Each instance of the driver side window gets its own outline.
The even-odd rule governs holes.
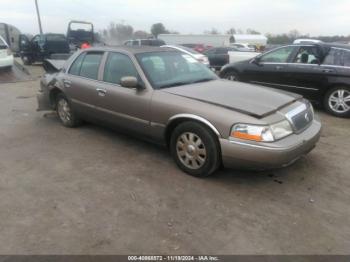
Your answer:
[[[294,47],[292,46],[286,46],[288,47],[283,47],[271,52],[266,54],[261,57],[260,62],[265,63],[284,63],[288,62],[288,59],[292,53],[294,49]]]
[[[308,64],[317,64],[318,62],[318,60],[315,55],[317,51],[315,47],[305,46],[302,47],[301,46],[298,52],[293,61],[293,63]]]

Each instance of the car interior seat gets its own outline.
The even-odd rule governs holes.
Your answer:
[[[300,62],[303,63],[308,63],[309,58],[309,54],[307,53],[303,53],[301,56]]]

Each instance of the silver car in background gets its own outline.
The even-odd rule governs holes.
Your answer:
[[[6,68],[10,68],[13,66],[14,62],[14,58],[12,53],[8,45],[4,39],[0,36],[0,69]]]
[[[191,48],[180,45],[164,45],[160,47],[165,47],[174,49],[185,53],[193,57],[203,64],[209,67],[210,65],[210,64],[209,60],[207,56],[192,49]]]

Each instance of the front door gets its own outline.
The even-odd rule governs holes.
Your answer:
[[[122,77],[131,76],[136,77],[140,83],[143,83],[137,71],[134,63],[128,55],[117,52],[110,52],[105,62],[103,76],[103,92],[105,92],[104,96],[98,100],[98,109],[102,111],[104,119],[112,124],[134,132],[147,133],[150,127],[150,102],[153,91],[146,88],[126,88],[121,85],[121,81]]]
[[[250,82],[264,85],[284,89],[283,85],[287,80],[289,76],[288,63],[296,50],[296,47],[292,46],[285,46],[272,51],[262,55],[256,59],[252,60],[247,67],[243,73],[244,77],[246,77]]]

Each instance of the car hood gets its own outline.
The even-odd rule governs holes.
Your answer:
[[[260,118],[264,117],[301,98],[300,95],[290,93],[256,85],[230,81],[226,80],[216,80],[207,82],[185,85],[164,89],[161,91],[175,95],[184,97],[211,104],[219,106],[254,116],[255,117]]]

